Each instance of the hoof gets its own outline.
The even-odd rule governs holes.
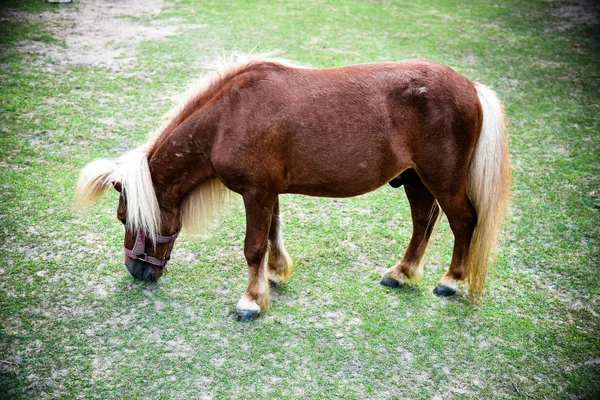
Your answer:
[[[259,311],[253,310],[236,310],[236,320],[240,322],[247,322],[252,321],[257,318],[258,314],[259,316]]]
[[[441,297],[446,297],[454,295],[456,293],[456,289],[450,287],[443,284],[438,283],[433,290],[433,293]]]
[[[236,320],[241,322],[245,322],[254,320],[259,314],[261,310],[260,306],[256,302],[249,299],[244,295],[238,302],[236,309]]]
[[[383,286],[393,288],[401,287],[402,283],[392,278],[390,278],[385,276],[381,279],[380,284]]]

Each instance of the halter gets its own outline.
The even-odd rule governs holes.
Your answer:
[[[125,255],[130,258],[140,260],[159,267],[164,267],[169,260],[174,243],[180,231],[178,231],[171,235],[165,236],[157,235],[156,239],[156,243],[162,244],[169,243],[167,251],[162,259],[159,259],[148,255],[145,251],[145,243],[146,235],[142,230],[138,230],[136,240],[133,249],[124,248]]]

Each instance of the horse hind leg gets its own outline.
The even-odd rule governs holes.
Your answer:
[[[438,196],[438,200],[442,209],[446,215],[451,229],[454,235],[455,239],[451,263],[446,273],[442,276],[434,289],[434,293],[439,296],[449,296],[455,294],[458,288],[458,282],[464,279],[466,275],[467,258],[473,234],[477,220],[477,215],[475,210],[467,196],[465,191],[459,191],[443,196]]]
[[[281,232],[281,224],[279,208],[279,200],[277,199],[273,208],[273,212],[271,220],[271,224],[269,234],[269,246],[267,270],[267,274],[269,282],[272,286],[278,284],[287,282],[292,270],[292,261],[284,247]]]
[[[393,287],[397,287],[405,283],[418,283],[423,277],[423,266],[424,254],[431,234],[441,214],[435,198],[431,193],[423,184],[415,173],[409,184],[404,183],[404,188],[411,207],[411,213],[413,224],[413,233],[409,244],[401,261],[393,267],[386,271],[380,283],[384,286]]]

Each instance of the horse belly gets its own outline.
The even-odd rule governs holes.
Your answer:
[[[392,152],[366,148],[364,146],[355,146],[350,153],[341,149],[321,149],[308,154],[297,154],[286,161],[286,193],[293,193],[325,197],[350,197],[360,195],[374,190],[387,183],[406,167],[397,161],[390,158]]]

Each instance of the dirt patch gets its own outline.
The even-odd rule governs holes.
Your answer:
[[[135,47],[141,40],[160,40],[175,33],[179,28],[173,21],[153,21],[147,24],[138,23],[134,18],[140,18],[154,16],[160,13],[162,8],[162,0],[149,0],[142,2],[132,0],[97,2],[90,0],[82,0],[67,6],[63,6],[55,12],[46,12],[39,14],[30,14],[23,12],[7,12],[5,18],[18,21],[43,22],[48,34],[64,43],[64,45],[29,40],[20,42],[17,47],[20,51],[42,55],[52,60],[53,64],[64,65],[93,65],[118,66],[131,62],[134,58]]]
[[[574,0],[560,5],[553,14],[559,19],[558,26],[560,30],[569,30],[583,25],[590,26],[598,26],[600,19],[600,3],[590,0]]]
[[[590,366],[600,366],[600,357],[596,357],[588,360],[584,362],[583,361],[583,365]]]

